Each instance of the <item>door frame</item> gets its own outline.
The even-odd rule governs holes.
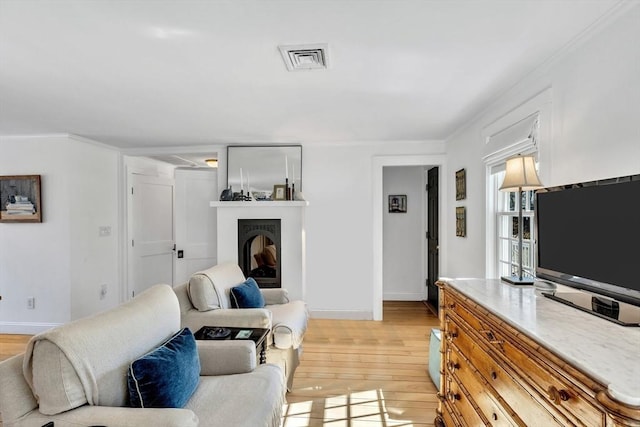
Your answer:
[[[446,210],[447,206],[447,192],[441,189],[447,189],[447,174],[446,155],[442,154],[433,155],[406,155],[384,156],[374,156],[372,165],[373,185],[373,228],[372,232],[373,242],[373,320],[381,321],[383,317],[383,215],[385,198],[383,192],[383,167],[388,166],[423,166],[428,167],[439,166],[439,216],[440,230],[439,243],[441,248],[446,248],[447,222]],[[446,250],[441,250],[439,260],[439,269],[441,276],[444,270],[442,266],[446,265]]]

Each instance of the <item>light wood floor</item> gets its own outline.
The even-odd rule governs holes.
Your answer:
[[[343,320],[311,319],[305,338],[301,363],[296,372],[292,390],[288,395],[281,427],[418,427],[433,426],[437,405],[436,390],[428,374],[428,347],[431,328],[438,327],[438,319],[420,302],[384,302],[383,322]],[[0,360],[22,352],[30,336],[26,335],[0,335]]]
[[[420,302],[384,302],[383,322],[312,319],[304,341],[304,353],[294,378],[293,389],[287,396],[288,405],[285,409],[282,427],[314,427],[319,426],[342,427],[416,427],[433,426],[437,405],[436,390],[428,374],[428,349],[430,330],[438,325],[438,319]]]

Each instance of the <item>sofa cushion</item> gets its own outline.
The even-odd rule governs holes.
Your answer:
[[[230,292],[231,298],[231,304],[232,308],[265,308],[265,300],[255,280],[251,276],[247,280],[240,284],[231,288]]]
[[[190,277],[187,288],[188,294],[192,304],[198,311],[207,311],[219,308],[221,307],[219,297],[216,289],[214,285],[212,276],[209,274],[211,269],[197,272]]]
[[[198,386],[200,373],[200,364],[194,336],[188,328],[184,328],[160,346],[131,363],[128,373],[128,388],[131,407],[142,408],[181,408],[186,404]]]
[[[154,285],[131,300],[113,309],[50,329],[33,337],[27,345],[23,365],[24,377],[38,400],[40,413],[50,416],[85,404],[101,406],[128,406],[127,373],[131,361],[157,347],[180,329],[180,311],[177,297],[169,285]]]

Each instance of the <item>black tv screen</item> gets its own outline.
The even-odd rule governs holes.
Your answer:
[[[640,175],[550,188],[540,191],[536,195],[537,255],[536,276],[579,288],[597,292],[635,304],[640,306]]]

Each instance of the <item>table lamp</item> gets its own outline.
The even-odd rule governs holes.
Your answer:
[[[517,276],[504,276],[500,279],[513,285],[531,285],[535,282],[533,277],[523,277],[522,255],[523,251],[523,243],[522,192],[537,189],[543,187],[537,174],[534,156],[530,155],[523,156],[519,155],[506,160],[506,173],[502,185],[498,190],[507,192],[518,191],[518,257],[519,267]]]

